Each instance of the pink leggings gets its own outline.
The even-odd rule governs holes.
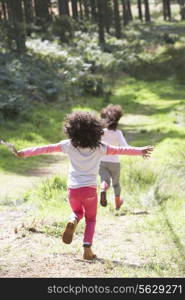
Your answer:
[[[86,224],[85,229],[83,242],[88,244],[92,244],[93,237],[94,235],[96,222],[97,206],[97,193],[96,188],[90,187],[83,187],[79,188],[73,189],[68,189],[68,196],[70,205],[74,214],[78,221],[80,221],[85,215],[85,220]]]

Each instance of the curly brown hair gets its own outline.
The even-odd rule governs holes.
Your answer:
[[[67,136],[71,139],[72,144],[76,149],[77,147],[84,148],[95,148],[99,146],[101,142],[101,137],[103,134],[103,124],[101,120],[93,113],[81,111],[79,111],[67,115],[66,118],[64,126],[64,131]]]
[[[108,129],[112,130],[116,130],[118,125],[118,123],[123,114],[122,107],[120,105],[116,105],[110,104],[108,106],[102,109],[101,114],[102,119],[106,120],[105,121],[105,125]]]

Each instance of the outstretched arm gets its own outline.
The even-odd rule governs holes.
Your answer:
[[[149,158],[151,154],[151,153],[154,149],[154,147],[153,146],[137,147],[130,147],[132,146],[124,147],[118,147],[110,145],[107,145],[107,155],[128,155],[132,156],[137,155],[144,156],[142,157]]]
[[[4,145],[15,155],[17,155],[17,151],[14,145],[8,142],[3,141],[5,140],[0,140],[0,144]]]
[[[52,144],[44,146],[28,148],[24,149],[21,150],[16,152],[15,155],[19,157],[28,157],[35,156],[39,155],[44,154],[55,152],[62,152],[62,148],[60,143],[56,143],[58,144]]]

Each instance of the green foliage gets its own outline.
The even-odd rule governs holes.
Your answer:
[[[171,65],[172,71],[174,75],[177,79],[179,82],[184,83],[185,81],[185,71],[183,67],[181,67],[185,65],[185,46],[182,42],[182,44],[177,44],[177,46],[176,47],[172,47],[166,50],[162,55],[168,57],[168,65]]]
[[[135,158],[136,159],[127,158],[125,164],[125,171],[123,174],[123,181],[126,186],[130,186],[128,187],[133,190],[138,184],[140,189],[144,189],[144,190],[150,186],[155,183],[157,175],[153,169],[154,168],[150,168],[150,163],[141,159]]]
[[[4,22],[0,24],[0,39],[1,47],[8,49],[13,49],[13,37],[14,35],[13,30],[9,22]]]
[[[16,118],[20,114],[25,117],[27,115],[27,111],[29,106],[27,102],[26,104],[22,95],[13,94],[11,95],[7,94],[9,93],[3,92],[0,96],[0,113],[2,117],[1,121],[4,119]]]
[[[61,16],[63,17],[56,17],[52,24],[52,32],[55,36],[59,37],[61,43],[69,43],[73,39],[74,35],[75,22],[74,21],[71,17],[65,16]]]
[[[170,77],[176,78],[183,83],[184,79],[184,70],[178,66],[183,65],[184,54],[184,48],[183,35],[177,36],[178,30],[170,32],[171,27],[161,25],[160,30],[156,30],[157,24],[145,26],[137,24],[126,26],[123,39],[119,40],[107,34],[107,43],[102,49],[98,44],[98,34],[89,27],[87,32],[77,31],[79,27],[75,28],[73,35],[73,42],[68,45],[65,44],[59,45],[57,40],[50,41],[45,39],[33,38],[27,40],[26,45],[29,52],[27,55],[18,56],[2,51],[0,55],[0,77],[1,81],[0,112],[4,118],[16,117],[20,115],[25,118],[27,118],[30,110],[35,101],[42,102],[64,102],[74,105],[74,100],[81,95],[95,95],[95,96],[111,94],[110,88],[108,88],[110,73],[111,75],[111,81],[115,81],[120,72],[127,72],[138,78],[142,78],[148,80]],[[60,27],[60,18],[55,21],[59,29]],[[167,44],[167,39],[173,41],[172,45]],[[72,31],[72,25],[68,27]],[[66,20],[62,18],[63,22]],[[67,17],[66,22],[69,21]]]
[[[67,190],[66,179],[61,177],[57,175],[54,176],[43,180],[35,187],[36,188],[30,190],[25,193],[24,198],[25,199],[31,203],[35,204],[36,206],[39,210],[41,214],[47,214],[49,210],[51,213],[54,212],[59,211],[60,209],[64,210],[65,205],[65,203],[67,208],[66,199],[66,194]]]
[[[26,51],[26,47],[25,44],[26,40],[25,35],[25,26],[24,24],[19,22],[4,21],[0,23],[0,44],[2,48],[4,48],[9,51],[15,51],[19,53],[22,53]]]
[[[135,77],[140,78],[146,80],[155,80],[167,78],[172,78],[177,80],[183,83],[185,80],[185,74],[183,66],[185,60],[184,49],[184,45],[179,45],[179,47],[177,43],[177,46],[170,46],[164,49],[160,52],[155,55],[142,54],[136,64],[131,63],[130,70]],[[143,71],[147,69],[147,72]]]
[[[42,227],[42,231],[43,230],[45,234],[57,237],[61,237],[61,233],[62,233],[65,227],[65,221],[61,222],[54,222],[51,224],[47,224]]]
[[[98,76],[96,76],[92,74],[87,74],[89,75],[84,75],[80,77],[79,84],[79,85],[82,89],[84,93],[88,95],[89,94],[95,96],[100,96],[104,94],[104,90],[105,82],[103,80],[102,76],[96,75]]]
[[[122,58],[122,69],[137,78],[147,80],[153,80],[171,78],[177,79],[181,82],[184,82],[184,68],[178,68],[183,65],[184,57],[184,35],[183,26],[177,26],[162,24],[141,25],[136,23],[128,26],[128,27],[124,34],[124,39],[118,42],[113,54],[121,61]],[[113,38],[110,42],[114,44]]]
[[[0,72],[1,86],[1,104],[0,109],[1,113],[5,118],[12,117],[16,117],[20,114],[25,117],[25,112],[30,110],[35,101],[42,102],[51,102],[56,101],[72,103],[76,97],[85,93],[89,95],[102,95],[107,93],[107,86],[102,76],[103,71],[106,75],[110,71],[114,72],[118,63],[112,54],[104,53],[93,39],[92,43],[89,36],[84,35],[84,40],[79,40],[78,34],[76,37],[77,47],[71,46],[64,46],[62,47],[55,42],[51,42],[47,40],[35,39],[28,40],[26,45],[29,50],[29,54],[20,56],[4,53],[0,53],[0,64],[2,67]],[[85,46],[89,43],[88,47]]]
[[[50,63],[45,60],[42,60],[33,55],[25,55],[18,57],[12,54],[6,54],[0,53],[0,62],[1,66],[0,73],[0,85],[1,89],[0,100],[0,111],[5,118],[15,117],[20,114],[24,117],[27,110],[27,114],[31,112],[30,110],[33,105],[34,101],[44,102],[57,100],[60,92],[61,94],[63,90],[63,85],[61,84],[62,78],[62,74],[60,77]]]
[[[66,182],[65,180],[60,178],[59,176],[56,176],[50,179],[47,179],[41,183],[41,184],[38,189],[36,193],[41,202],[42,201],[50,201],[55,200],[56,194],[58,194],[59,190],[61,192],[66,191],[67,185],[66,187]]]

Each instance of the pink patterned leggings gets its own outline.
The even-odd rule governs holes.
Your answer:
[[[97,207],[97,200],[98,202],[96,188],[92,187],[83,187],[79,188],[73,189],[68,189],[68,196],[70,205],[72,209],[74,215],[77,219],[79,221],[84,217],[85,217],[85,221],[86,223],[83,242],[86,244],[92,244],[94,234],[95,230],[96,221]]]

